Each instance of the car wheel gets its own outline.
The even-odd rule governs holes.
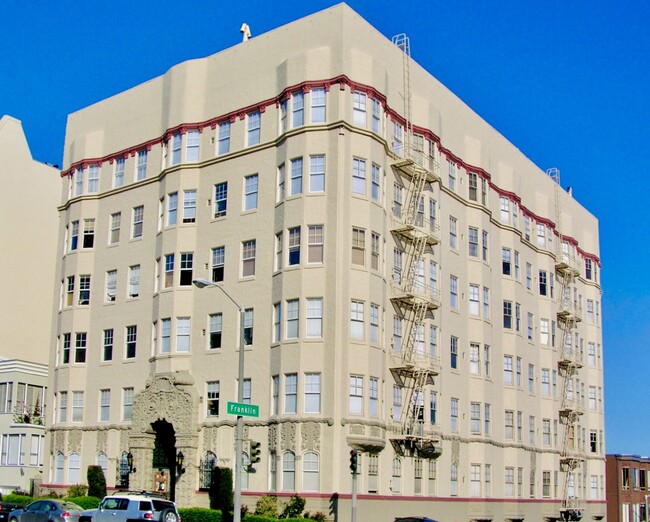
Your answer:
[[[171,509],[167,509],[163,511],[162,510],[159,522],[178,522],[178,517],[176,513],[172,510]]]
[[[16,517],[12,517],[10,520],[10,522],[18,522],[17,518]]]

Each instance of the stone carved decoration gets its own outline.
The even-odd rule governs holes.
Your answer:
[[[243,440],[248,440],[249,438],[249,426],[244,425],[243,428],[242,432],[243,436]]]
[[[129,432],[125,430],[123,430],[120,434],[120,450],[124,450],[129,447]]]
[[[278,424],[273,425],[269,426],[268,433],[268,440],[269,452],[277,451],[278,441]]]
[[[216,454],[217,450],[218,436],[217,438],[218,429],[215,427],[207,427],[202,429],[203,441],[203,453],[208,453],[206,452],[211,451]]]
[[[54,444],[52,445],[51,454],[55,454],[60,451],[64,453],[65,443],[65,432],[61,431],[55,432]]]
[[[283,451],[288,450],[294,451],[296,444],[296,425],[293,423],[283,423],[281,429],[281,448]]]
[[[107,449],[107,436],[108,432],[106,430],[96,431],[96,449],[97,453],[102,452],[106,453]]]
[[[177,431],[197,433],[197,418],[198,398],[195,390],[186,384],[191,384],[191,376],[174,374],[173,375],[156,375],[148,379],[144,390],[135,397],[133,407],[132,432],[139,433],[145,433],[151,430],[151,423],[164,419],[173,424]]]
[[[458,440],[453,440],[452,443],[451,458],[451,462],[457,464],[458,466],[459,462],[460,446],[460,441]]]
[[[380,428],[376,426],[372,426],[370,429],[370,436],[378,438],[383,436]]]
[[[364,426],[360,424],[350,424],[349,427],[349,432],[350,434],[359,435],[365,435],[365,426]]]
[[[305,451],[305,450],[318,451],[320,448],[320,424],[313,422],[306,422],[302,424],[301,428],[302,450]]]
[[[81,449],[81,444],[82,434],[81,430],[72,430],[68,432],[68,452],[80,453]]]

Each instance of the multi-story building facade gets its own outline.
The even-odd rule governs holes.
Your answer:
[[[650,497],[650,458],[632,455],[617,455],[611,454],[606,456],[606,490],[607,510],[606,514],[608,522],[639,522],[647,519],[648,511],[647,504]]]
[[[70,115],[67,128],[58,271],[60,295],[52,360],[52,430],[49,479],[54,486],[82,480],[78,470],[100,462],[110,483],[151,490],[164,483],[181,504],[204,503],[213,465],[233,467],[234,417],[226,413],[226,402],[236,400],[240,311],[217,288],[196,288],[192,280],[208,279],[221,286],[244,311],[245,372],[242,401],[259,405],[259,417],[246,420],[246,439],[262,442],[263,457],[255,474],[243,474],[244,505],[266,492],[305,495],[310,509],[344,515],[350,508],[349,449],[360,450],[359,512],[362,517],[440,513],[445,520],[504,520],[594,516],[604,513],[604,445],[598,221],[560,187],[557,171],[543,172],[411,59],[406,37],[388,41],[343,3],[209,57],[180,64],[158,78]],[[183,453],[183,474],[175,473],[175,456]]]
[[[45,429],[45,395],[52,314],[55,262],[58,228],[56,209],[60,201],[61,182],[58,168],[33,160],[20,120],[5,115],[0,118],[0,181],[4,189],[0,192],[0,248],[4,254],[0,262],[0,284],[3,290],[0,296],[0,492],[7,493],[16,490],[29,491],[42,479]]]

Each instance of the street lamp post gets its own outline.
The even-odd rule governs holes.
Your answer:
[[[226,291],[222,286],[206,279],[196,279],[192,281],[197,288],[214,287],[219,288],[238,309],[240,316],[239,348],[238,381],[238,402],[243,403],[244,379],[244,339],[245,311]],[[235,447],[235,482],[233,522],[241,522],[241,489],[243,454],[242,446],[243,432],[243,417],[238,414],[236,424]]]

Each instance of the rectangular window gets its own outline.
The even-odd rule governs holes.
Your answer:
[[[349,413],[353,415],[359,415],[363,414],[363,377],[359,376],[350,376],[349,381]]]
[[[298,127],[304,125],[304,92],[298,91],[293,93],[291,97],[292,103],[292,127]]]
[[[225,255],[225,246],[220,246],[212,249],[211,264],[212,262],[212,282],[222,282],[224,279]]]
[[[285,382],[284,413],[293,414],[297,412],[297,373],[285,374]]]
[[[128,297],[134,298],[139,296],[140,280],[140,265],[134,265],[129,268],[129,288]]]
[[[103,330],[103,348],[102,359],[104,362],[111,361],[113,355],[114,335],[113,328]]]
[[[533,327],[534,317],[532,313],[527,313],[527,339],[529,340],[533,340]]]
[[[164,256],[164,288],[169,288],[173,286],[174,278],[174,254],[168,254]]]
[[[379,134],[381,129],[381,104],[379,100],[373,98],[371,99],[372,107],[372,131]]]
[[[148,151],[145,149],[138,151],[137,155],[136,172],[136,181],[138,181],[146,178],[147,164]]]
[[[504,355],[503,363],[504,379],[504,384],[510,385],[514,385],[513,374],[513,357],[510,355]]]
[[[320,413],[321,380],[321,377],[320,373],[305,373],[304,394],[304,413]]]
[[[478,229],[473,227],[469,227],[468,242],[469,240],[469,250],[468,252],[471,257],[478,257]]]
[[[132,418],[132,412],[134,396],[134,388],[128,387],[123,389],[123,399],[122,420],[126,421],[130,421]]]
[[[255,275],[256,244],[256,240],[250,240],[242,242],[242,277],[250,277]]]
[[[488,262],[488,232],[483,230],[482,233],[482,259],[484,262]]]
[[[452,369],[458,369],[458,338],[454,336],[450,336],[450,365]]]
[[[288,228],[289,241],[288,248],[288,258],[287,262],[288,266],[294,266],[300,264],[301,228],[299,227]]]
[[[380,201],[380,185],[381,173],[380,166],[375,163],[372,163],[371,170],[371,197],[373,201]]]
[[[479,434],[481,431],[481,404],[476,402],[470,402],[470,429],[471,433],[475,434]]]
[[[457,247],[457,221],[455,217],[451,216],[449,218],[449,246],[454,249],[458,248]]]
[[[245,345],[253,345],[254,321],[254,309],[250,308],[245,310],[244,315],[244,341]]]
[[[87,189],[88,193],[94,193],[98,192],[99,186],[99,166],[96,164],[91,164],[88,168],[88,184]]]
[[[183,192],[183,223],[194,223],[196,220],[196,190],[188,190]]]
[[[543,396],[550,397],[550,373],[549,369],[543,368],[541,371],[541,392]]]
[[[324,192],[325,176],[325,155],[312,155],[310,158],[309,187],[309,191],[312,193],[320,193]]]
[[[458,279],[455,275],[450,275],[450,305],[453,310],[458,310]]]
[[[503,327],[507,329],[512,329],[512,302],[504,300],[503,303]]]
[[[181,155],[181,133],[175,133],[172,137],[172,151],[171,166],[176,165],[180,163]]]
[[[302,193],[303,159],[301,158],[296,158],[291,160],[291,168],[290,191],[289,195],[293,196],[298,195]]]
[[[84,391],[72,391],[72,422],[83,422],[84,402]]]
[[[375,232],[371,232],[371,268],[374,270],[379,270],[380,264],[380,235]]]
[[[188,130],[186,136],[186,162],[195,162],[199,160],[199,155],[200,133],[198,129],[194,129],[192,130]]]
[[[223,182],[215,185],[214,206],[214,217],[222,217],[226,215],[227,209],[227,194],[228,190],[227,186],[227,182]]]
[[[477,343],[470,343],[469,366],[470,374],[479,375],[480,373],[480,345]]]
[[[132,238],[134,239],[142,237],[143,233],[144,209],[144,206],[138,206],[133,208],[133,214]]]
[[[93,219],[84,219],[84,224],[83,239],[82,248],[93,248],[94,244],[95,220]]]
[[[311,90],[311,123],[324,123],[326,120],[326,93],[325,88],[315,88]]]
[[[366,126],[366,94],[358,91],[353,92],[353,121],[354,125],[364,127]]]
[[[174,192],[167,195],[167,226],[172,226],[176,225],[177,221],[178,197],[178,192]]]
[[[84,332],[80,332],[76,333],[75,340],[75,354],[74,363],[86,363],[86,356],[87,334]]]
[[[546,243],[545,238],[545,225],[542,223],[537,223],[537,245],[542,248],[544,248]]]
[[[76,251],[78,247],[79,225],[79,221],[72,221],[71,224],[70,248],[70,251]]]
[[[469,199],[472,201],[478,201],[478,177],[476,173],[468,172],[469,188]]]
[[[365,231],[361,229],[357,228],[352,228],[352,264],[354,265],[365,266]]]
[[[206,383],[207,399],[207,411],[206,413],[208,417],[214,417],[219,416],[220,396],[220,381],[212,381]]]
[[[128,359],[135,358],[136,354],[137,336],[137,325],[126,326],[126,345],[125,358]]]
[[[257,209],[258,203],[258,174],[255,174],[244,177],[244,190],[245,194],[244,199],[244,211],[247,211]]]
[[[593,274],[592,267],[592,260],[586,257],[585,262],[585,278],[588,280],[592,280],[592,272]]]
[[[530,364],[528,366],[528,389],[530,393],[534,393],[534,365]]]
[[[113,184],[114,188],[120,188],[124,183],[124,174],[125,160],[123,157],[115,159],[114,175],[114,179]]]
[[[222,155],[228,153],[230,150],[230,124],[229,120],[218,124],[218,135],[217,154]]]
[[[261,114],[258,110],[247,115],[247,145],[250,146],[255,145],[260,143],[261,135]]]
[[[521,332],[521,307],[520,303],[515,303],[515,328],[517,332]]]
[[[282,340],[281,333],[281,322],[282,318],[281,307],[281,303],[274,303],[273,320],[273,343],[278,343]]]
[[[222,313],[216,313],[209,316],[209,349],[220,349],[222,341]]]
[[[539,291],[540,295],[545,296],[547,296],[548,291],[547,282],[547,271],[543,270],[539,270]]]
[[[500,199],[500,210],[501,222],[506,224],[510,224],[510,200],[506,197],[501,196]]]
[[[509,276],[512,274],[511,263],[511,250],[507,248],[502,248],[502,274]]]
[[[59,422],[67,422],[67,413],[68,393],[65,391],[61,391],[59,394]]]
[[[280,375],[273,375],[272,378],[271,414],[274,415],[279,415],[280,391]]]
[[[453,192],[455,192],[456,182],[456,167],[455,163],[451,160],[448,160],[448,185],[449,189]]]
[[[180,286],[191,286],[193,278],[193,253],[189,253],[181,253],[180,268]]]
[[[476,316],[480,316],[480,309],[479,292],[480,286],[475,284],[470,283],[469,288],[469,311],[470,315]]]
[[[324,228],[323,225],[313,225],[308,227],[308,263],[323,263],[324,232]]]
[[[294,339],[298,338],[299,334],[299,299],[294,299],[292,300],[287,300],[286,305],[286,339]]]
[[[110,227],[109,244],[115,244],[119,242],[121,222],[121,212],[116,212],[118,213],[111,214]]]
[[[161,325],[161,330],[160,343],[161,341],[160,350],[160,354],[167,354],[171,352],[171,318],[163,318],[160,323]]]
[[[360,340],[364,339],[364,302],[352,300],[351,302],[350,317],[350,335],[352,339]]]
[[[459,399],[455,398],[451,398],[450,419],[450,428],[452,433],[457,433],[459,428],[458,422],[459,410]]]
[[[79,284],[78,305],[90,305],[91,275],[79,275]]]
[[[99,420],[102,422],[108,422],[110,417],[110,389],[104,389],[100,391],[100,416]]]
[[[365,195],[366,191],[366,161],[362,159],[357,158],[353,158],[352,169],[352,192],[356,194]]]
[[[179,317],[176,321],[176,351],[180,353],[188,353],[190,350],[190,318],[184,317]]]
[[[542,426],[542,444],[545,446],[550,446],[551,444],[551,426],[550,419],[543,419]]]
[[[75,276],[68,276],[67,278],[66,291],[66,301],[65,305],[68,306],[72,306],[73,304],[74,294],[74,290]]]
[[[323,329],[323,303],[322,298],[307,298],[307,313],[306,336],[310,338],[318,338],[322,337]]]
[[[505,438],[508,440],[514,440],[514,412],[511,410],[506,410],[504,418],[505,420]]]
[[[246,378],[243,382],[243,394],[242,403],[247,404],[251,404],[252,396],[252,382],[250,378]]]

